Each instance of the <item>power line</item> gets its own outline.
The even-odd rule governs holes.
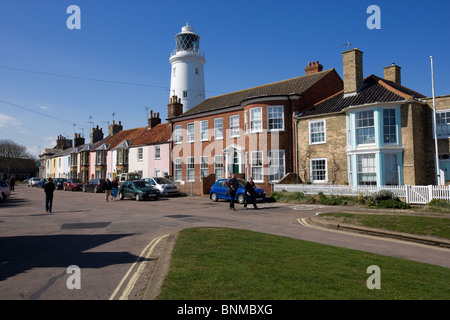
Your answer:
[[[116,81],[100,79],[69,75],[65,74],[61,74],[53,73],[38,71],[24,69],[20,68],[16,68],[5,66],[0,66],[0,68],[10,70],[30,73],[37,74],[47,75],[48,76],[61,77],[73,79],[91,81],[107,83],[123,85],[136,86],[154,88],[159,88],[169,90],[168,86],[163,86],[144,84],[141,83],[127,82]],[[205,92],[227,93],[222,91],[217,91],[209,90]]]

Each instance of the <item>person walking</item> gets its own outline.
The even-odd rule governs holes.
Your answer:
[[[236,210],[234,206],[235,198],[239,185],[239,183],[237,179],[236,178],[234,173],[232,173],[231,177],[228,181],[230,189],[230,194],[231,198],[230,203],[230,210]]]
[[[112,186],[111,193],[112,199],[116,200],[117,195],[118,191],[118,183],[117,179],[114,179],[112,182]]]
[[[15,182],[15,178],[13,174],[10,178],[9,185],[10,183],[10,190],[13,191],[14,191]]]
[[[55,184],[53,182],[52,178],[49,178],[47,184],[46,182],[44,186],[45,198],[45,206],[47,214],[52,212],[53,194],[56,188]]]
[[[103,188],[105,191],[106,197],[105,195],[106,201],[107,203],[109,199],[109,197],[111,194],[112,185],[110,180],[108,179],[110,178],[107,178],[104,184]]]
[[[254,207],[254,209],[258,209],[256,203],[256,197],[255,188],[256,188],[255,184],[252,179],[252,177],[250,177],[245,186],[245,197],[244,206],[246,209],[248,201],[250,197],[252,198],[252,202]]]

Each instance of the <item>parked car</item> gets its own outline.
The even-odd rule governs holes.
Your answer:
[[[127,198],[133,198],[137,200],[137,201],[151,199],[157,200],[160,196],[160,193],[158,189],[151,186],[144,181],[137,180],[135,181],[124,181],[119,188],[118,193],[119,199],[122,200],[126,197]]]
[[[88,191],[96,193],[99,193],[104,192],[103,185],[105,182],[105,180],[103,179],[93,179],[87,182],[88,183],[83,184],[82,189],[83,192],[88,192]]]
[[[63,178],[57,178],[53,179],[53,181],[55,185],[57,190],[59,190],[63,189],[63,185],[66,180],[67,182],[67,179]]]
[[[166,178],[162,177],[154,177],[152,178],[142,178],[141,180],[146,182],[147,183],[151,186],[155,187],[159,190],[161,195],[165,196],[170,195],[179,195],[180,193],[177,185],[173,182]]]
[[[226,194],[227,187],[225,183],[228,179],[221,179],[216,181],[213,185],[210,190],[210,199],[215,202],[221,199],[231,200],[231,196]],[[246,181],[242,179],[238,179],[239,183],[239,187],[236,193],[235,199],[238,203],[243,204],[245,199],[245,187]],[[256,200],[258,202],[265,200],[266,195],[263,189],[257,187],[255,188]]]
[[[141,178],[141,177],[138,173],[134,172],[135,173],[124,173],[118,174],[115,178],[117,179],[119,187],[123,182],[127,181],[131,181],[140,180]]]
[[[28,181],[28,187],[38,186],[36,185],[40,182],[41,178],[37,177],[32,177],[34,178],[30,178]]]
[[[35,185],[39,188],[44,188],[45,183],[49,180],[45,179],[41,179],[37,185]]]
[[[0,201],[7,199],[7,197],[11,196],[10,186],[6,180],[0,179]]]
[[[68,190],[72,190],[73,191],[78,190],[78,191],[82,190],[83,183],[78,179],[69,179],[63,183],[63,189],[64,191]]]

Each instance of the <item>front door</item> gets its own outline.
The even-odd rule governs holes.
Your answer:
[[[239,155],[235,150],[233,158],[233,173],[239,173]]]

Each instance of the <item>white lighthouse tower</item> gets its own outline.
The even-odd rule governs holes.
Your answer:
[[[194,33],[193,27],[187,24],[182,28],[182,32],[175,36],[176,42],[176,49],[172,51],[169,60],[172,66],[170,92],[170,97],[175,95],[179,97],[183,106],[183,113],[187,111],[196,105],[205,100],[205,90],[203,66],[206,62],[204,55],[199,52],[199,44],[200,36]]]

